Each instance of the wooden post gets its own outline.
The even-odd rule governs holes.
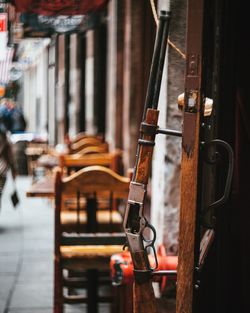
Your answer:
[[[179,235],[179,253],[178,266],[177,289],[177,313],[193,313],[194,284],[194,268],[197,255],[196,254],[197,240],[196,235],[197,211],[198,179],[199,153],[200,142],[199,141],[201,102],[201,85],[202,63],[202,43],[203,21],[203,0],[188,0],[188,7],[187,40],[187,52],[185,86],[185,100],[183,130],[182,155],[181,190],[180,230]]]
[[[137,1],[127,0],[125,3],[125,9],[124,58],[124,62],[123,67],[124,71],[123,84],[123,144],[125,169],[127,169],[133,165],[136,152],[137,141],[139,134],[139,130],[138,126],[141,121],[147,83],[149,75],[151,60],[152,56],[154,35],[152,36],[156,28],[154,23],[152,27],[153,19],[149,2],[138,0]],[[147,49],[150,42],[151,42],[151,53],[149,56]]]

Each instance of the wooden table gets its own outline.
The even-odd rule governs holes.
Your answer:
[[[26,196],[29,197],[42,197],[53,198],[55,195],[54,187],[55,185],[55,180],[54,176],[48,176],[44,177],[39,180],[31,185],[30,190],[29,188],[26,192]]]

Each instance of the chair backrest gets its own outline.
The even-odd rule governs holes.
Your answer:
[[[94,146],[99,146],[104,144],[105,143],[108,147],[108,144],[104,142],[102,138],[96,137],[86,137],[74,143],[72,143],[70,144],[69,149],[70,153],[76,153],[81,150],[87,147]]]
[[[66,155],[61,155],[60,158],[60,167],[64,170],[66,170],[68,175],[73,171],[71,170],[78,170],[87,166],[99,165],[107,167],[119,174],[123,174],[122,163],[122,151],[120,150],[116,150],[110,153],[95,153],[82,155],[78,154]]]
[[[87,146],[83,148],[81,150],[77,150],[79,151],[77,152],[72,154],[76,154],[76,153],[82,155],[97,153],[107,153],[109,149],[109,145],[106,143],[102,143],[102,144],[95,146]]]
[[[77,142],[83,139],[88,138],[97,138],[101,140],[103,143],[104,141],[104,136],[102,134],[92,135],[88,134],[85,132],[81,132],[77,134],[74,138],[70,138],[70,140],[72,144]]]
[[[112,192],[114,196],[127,196],[129,185],[130,179],[126,177],[120,175],[116,173],[112,170],[102,166],[97,165],[93,166],[89,166],[80,170],[73,174],[67,177],[61,177],[61,172],[59,171],[55,174],[60,177],[60,188],[58,189],[59,193],[63,194],[67,196],[74,195],[76,190],[81,193],[87,195],[91,194],[95,192],[99,192],[103,193],[103,191]],[[56,191],[58,186],[56,185]],[[56,179],[57,182],[57,176]]]
[[[88,232],[98,232],[98,227],[96,217],[96,213],[100,204],[106,201],[110,209],[113,210],[114,201],[117,203],[123,199],[125,205],[128,194],[130,179],[119,175],[110,169],[102,166],[90,166],[80,170],[73,174],[67,177],[62,176],[61,170],[56,171],[55,190],[55,244],[57,252],[59,253],[60,241],[62,234],[63,228],[61,224],[61,220],[60,215],[64,205],[64,200],[75,198],[77,203],[77,210],[86,210],[87,218],[87,226],[86,228]],[[76,221],[75,233],[79,231],[79,221]],[[110,227],[112,223],[112,218],[110,221]]]

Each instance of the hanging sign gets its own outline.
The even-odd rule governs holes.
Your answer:
[[[0,13],[0,61],[2,61],[5,59],[6,55],[8,38],[7,25],[7,13]]]
[[[7,13],[0,13],[0,32],[6,32],[7,30]]]
[[[12,0],[12,1],[16,8],[18,12],[27,13],[35,13],[41,15],[51,16],[60,15],[80,15],[89,13],[98,10],[102,8],[107,4],[108,0],[32,0]]]

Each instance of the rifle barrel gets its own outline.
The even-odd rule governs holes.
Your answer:
[[[169,11],[161,11],[159,18],[159,23],[155,42],[153,55],[148,84],[145,103],[143,118],[145,118],[146,112],[148,108],[153,108],[157,109],[160,89],[161,83],[162,73],[165,59],[165,55],[167,43],[168,34],[169,30],[169,25],[171,14]]]

